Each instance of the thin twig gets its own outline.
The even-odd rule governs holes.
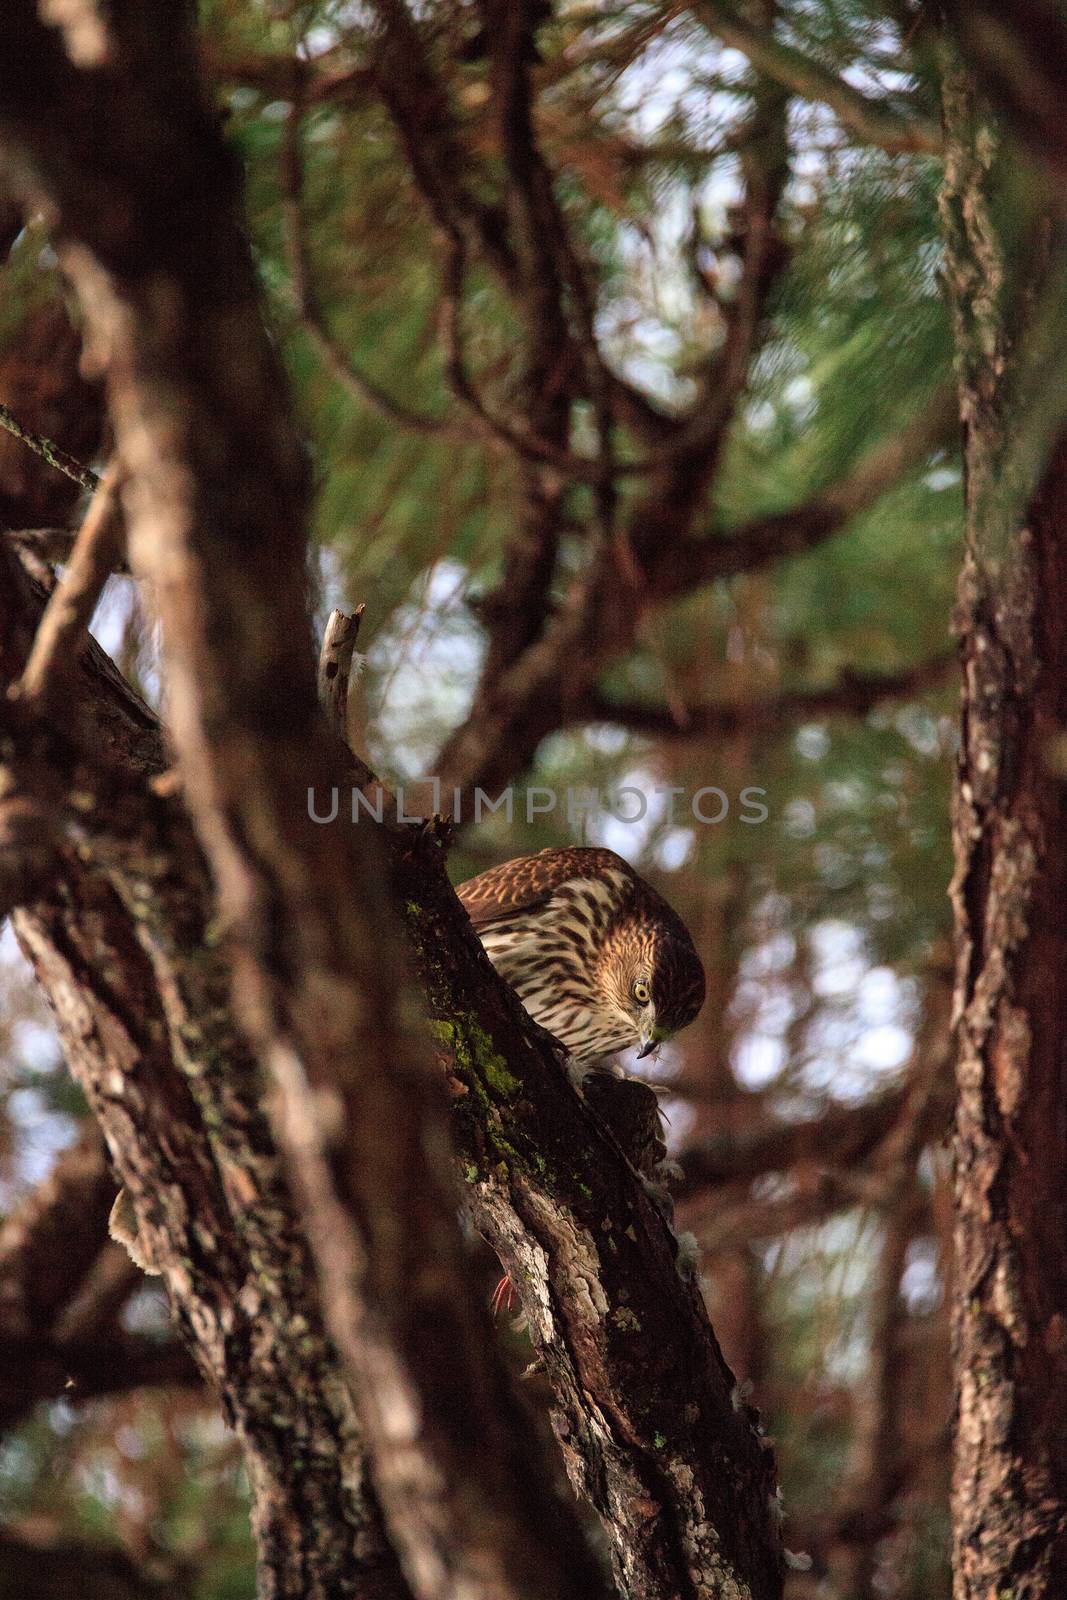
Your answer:
[[[110,463],[101,481],[76,539],[65,574],[52,593],[40,621],[26,666],[15,692],[38,710],[57,700],[64,683],[68,681],[84,643],[92,617],[107,580],[123,557],[125,534],[119,497],[124,474],[117,458]]]
[[[99,486],[99,477],[82,463],[45,436],[36,433],[24,426],[5,405],[0,404],[0,425],[52,466],[90,492]]]

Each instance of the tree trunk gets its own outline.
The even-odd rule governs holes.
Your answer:
[[[956,1600],[1050,1600],[1063,1594],[1067,1568],[1067,915],[1067,793],[1062,745],[1067,717],[1067,437],[1058,440],[1038,487],[1014,483],[1012,465],[1027,453],[1020,443],[1028,364],[1040,356],[1031,339],[1037,304],[1066,271],[1060,226],[1050,217],[1035,219],[1026,283],[1012,280],[995,204],[996,131],[960,70],[950,63],[944,84],[948,144],[943,202],[947,276],[955,317],[965,455],[966,545],[956,616],[965,673],[962,737],[954,805],[957,1057],[955,1350],[958,1409],[953,1502]]]

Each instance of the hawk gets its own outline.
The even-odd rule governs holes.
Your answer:
[[[546,850],[507,862],[457,886],[458,894],[492,963],[515,990],[529,1014],[562,1044],[576,1062],[591,1061],[637,1045],[639,1060],[694,1020],[705,999],[705,973],[687,929],[673,909],[617,853],[603,848],[572,847]]]

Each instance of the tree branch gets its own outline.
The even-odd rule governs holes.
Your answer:
[[[149,869],[137,882],[138,923],[72,852],[61,905],[41,902],[16,913],[16,932],[54,1007],[65,1056],[108,1138],[118,1175],[133,1196],[141,1226],[161,1267],[178,1324],[241,1441],[248,1464],[261,1585],[281,1600],[305,1600],[309,1580],[344,1595],[367,1594],[377,1600],[411,1600],[386,1540],[362,1467],[360,1440],[335,1357],[326,1344],[306,1249],[283,1185],[264,1120],[258,1073],[237,1039],[219,1037],[228,1026],[219,974],[192,1016],[181,991],[191,973],[203,974],[206,920],[195,915],[196,890],[167,871],[170,888],[164,923],[157,922],[158,876]],[[132,929],[150,933],[155,963],[169,996],[167,1014],[161,1008],[156,976]],[[207,1139],[190,1083],[219,1139]],[[159,839],[142,844],[147,861],[161,861]],[[179,1037],[187,1058],[178,1069],[171,1048]],[[112,1359],[98,1381],[122,1379]]]
[[[361,604],[351,616],[335,609],[328,619],[319,656],[318,677],[319,699],[331,728],[344,744],[348,745],[348,694],[360,626],[365,607]]]
[[[602,508],[604,531],[593,560],[572,582],[563,600],[527,645],[492,676],[483,673],[468,721],[451,735],[436,767],[449,789],[495,788],[532,759],[540,739],[572,719],[605,667],[634,642],[648,606],[671,592],[661,572],[705,497],[753,353],[764,333],[771,291],[785,258],[776,235],[776,216],[787,175],[784,96],[775,89],[759,92],[743,160],[745,186],[737,244],[742,264],[740,284],[722,348],[706,367],[697,404],[690,416],[641,463],[610,464],[615,474],[638,468],[650,476],[624,530],[613,531],[610,497]]]
[[[99,484],[98,476],[48,438],[24,426],[6,405],[0,404],[0,426],[29,447],[36,454],[85,490],[94,492]]]
[[[51,595],[37,630],[26,667],[15,691],[33,713],[39,714],[47,707],[55,708],[73,679],[74,667],[105,584],[122,559],[124,547],[124,526],[119,498],[124,476],[120,463],[114,459],[100,481],[81,528],[76,537],[67,569]]]
[[[653,492],[631,519],[635,528],[642,525],[640,585],[620,582],[617,550],[607,552],[578,578],[542,637],[522,655],[447,742],[435,765],[445,788],[495,790],[531,761],[541,740],[559,727],[582,717],[602,673],[632,644],[644,605],[674,598],[714,579],[758,570],[811,549],[842,532],[851,518],[873,503],[944,441],[956,419],[948,390],[939,392],[895,438],[870,450],[839,482],[794,511],[759,518],[728,535],[699,537],[683,534],[691,513],[688,494],[674,507],[668,496],[653,504]]]
[[[770,1460],[748,1461],[747,1428],[738,1424],[731,1399],[732,1381],[720,1363],[695,1286],[677,1274],[674,1239],[599,1123],[574,1095],[551,1050],[531,1049],[530,1024],[487,964],[443,873],[439,850],[410,853],[410,841],[394,866],[396,895],[403,903],[422,906],[414,922],[418,960],[444,1058],[455,1078],[453,1108],[474,1215],[522,1292],[536,1339],[556,1385],[572,1475],[606,1516],[633,1593],[661,1600],[685,1563],[668,1530],[677,1526],[697,1537],[711,1505],[724,1539],[736,1537],[737,1505],[750,1504],[749,1516],[762,1516],[772,1485]],[[196,860],[195,846],[182,834],[168,839],[146,820],[135,851],[121,837],[110,844],[94,831],[93,851],[127,887],[171,1003],[170,1034],[216,1134],[245,1230],[258,1214],[235,1175],[252,1172],[256,1188],[270,1181],[250,1157],[244,1128],[259,1099],[258,1080],[229,1029],[217,975],[205,988],[208,905],[196,916],[187,900],[197,887],[175,878],[166,863],[181,860],[187,874]],[[129,699],[121,684],[103,673],[97,649],[90,651],[93,721],[100,728],[117,728],[109,698]],[[158,741],[147,747],[138,715],[132,726],[118,719],[117,734],[128,759],[148,758],[148,774],[165,764]],[[277,1222],[266,1221],[267,1234],[255,1233],[257,1260],[277,1249]],[[606,1309],[589,1320],[589,1272],[596,1272]],[[493,1064],[503,1059],[528,1085],[519,1099]],[[95,831],[114,823],[118,808],[96,804],[88,811]],[[113,970],[123,969],[95,926],[89,942]],[[670,1371],[684,1360],[693,1382],[688,1393],[671,1385]],[[594,1424],[598,1414],[617,1418],[610,1440]],[[664,1518],[647,1519],[649,1495],[666,1508]],[[686,1462],[696,1478],[675,1481],[673,1464]],[[136,1190],[137,1170],[125,1165],[120,1175]],[[142,1128],[151,1148],[153,1124],[146,1118]],[[91,776],[78,775],[79,791],[91,787]],[[239,1387],[239,1418],[248,1409]],[[54,989],[53,967],[42,971]],[[723,1478],[723,1449],[731,1464]]]
[[[140,1569],[124,1551],[100,1546],[84,1540],[48,1538],[36,1530],[22,1530],[17,1526],[0,1529],[0,1568],[5,1595],[30,1597],[34,1600],[68,1600],[75,1593],[83,1600],[188,1600],[193,1590],[182,1581],[176,1587],[174,1575],[156,1576]]]
[[[895,436],[870,448],[837,482],[795,509],[762,517],[720,537],[689,536],[664,549],[652,577],[658,594],[667,596],[685,593],[698,584],[727,576],[758,571],[778,561],[804,553],[842,532],[850,520],[876,503],[879,498],[920,465],[934,451],[950,443],[958,429],[958,415],[949,387],[939,388]]]
[[[478,185],[471,181],[473,162],[458,133],[445,92],[433,68],[422,27],[403,0],[373,0],[378,29],[373,45],[373,68],[378,91],[398,131],[414,179],[436,225],[446,238],[459,234],[469,255],[484,260],[513,298],[520,290],[520,267],[502,203],[483,201],[480,191],[486,186],[483,174]],[[602,375],[619,418],[633,427],[638,436],[660,445],[674,436],[675,423],[636,389],[605,367]]]
[[[736,702],[685,706],[680,718],[676,708],[616,700],[596,692],[582,703],[575,721],[609,721],[632,732],[658,738],[691,739],[711,737],[728,738],[746,728],[839,715],[864,716],[883,701],[917,696],[942,686],[956,666],[956,653],[948,652],[892,674],[874,674],[845,669],[836,681],[821,688],[793,689]]]
[[[73,1404],[146,1387],[199,1386],[201,1376],[187,1346],[180,1341],[125,1334],[118,1326],[103,1329],[91,1340],[59,1340],[38,1334],[18,1336],[0,1333],[0,1431],[9,1431],[23,1421],[39,1402],[62,1398]]]
[[[211,928],[212,897],[196,843],[176,804],[152,791],[167,763],[155,720],[92,641],[78,663],[78,692],[54,728],[41,727],[42,763],[81,799],[79,808],[53,803],[54,822],[89,822],[53,865],[54,888],[46,900],[27,896],[14,918],[16,933],[52,1005],[67,1064],[85,1092],[108,1141],[118,1176],[133,1198],[141,1232],[162,1271],[178,1322],[241,1440],[248,1461],[262,1585],[280,1600],[306,1600],[308,1581],[378,1600],[410,1600],[362,1472],[361,1444],[335,1357],[326,1345],[306,1247],[284,1186],[265,1120],[259,1072],[233,1025],[226,1005],[228,982]],[[43,602],[35,590],[6,582],[0,587],[3,678],[10,683],[23,669],[13,645],[30,639]],[[71,733],[90,723],[103,761],[86,769]],[[63,1318],[72,1344],[91,1346],[97,1335],[91,1319]],[[116,771],[125,772],[126,797],[100,787],[101,772],[113,784]],[[7,731],[17,741],[27,738],[24,719]],[[79,1246],[73,1241],[67,1270],[79,1262]]]
[[[813,1118],[790,1122],[774,1119],[736,1133],[721,1134],[683,1149],[677,1158],[683,1174],[676,1192],[680,1202],[705,1189],[752,1183],[765,1174],[809,1165],[834,1169],[849,1169],[868,1159],[897,1124],[908,1097],[904,1087],[857,1106],[831,1107]]]
[[[694,0],[692,8],[711,33],[746,56],[753,65],[796,95],[827,105],[849,131],[866,143],[877,145],[891,154],[914,153],[939,154],[944,145],[938,125],[930,119],[897,113],[883,102],[863,94],[838,75],[793,46],[776,38],[770,26],[750,22],[736,12],[729,0]]]

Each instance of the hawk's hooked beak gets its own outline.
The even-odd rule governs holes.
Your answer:
[[[665,1030],[654,1026],[648,1036],[642,1036],[640,1049],[637,1054],[637,1059],[641,1060],[653,1053],[668,1036]]]

